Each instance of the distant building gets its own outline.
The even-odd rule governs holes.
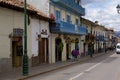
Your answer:
[[[110,30],[108,27],[107,32],[107,36],[108,40],[107,41],[107,45],[108,49],[111,49],[115,47],[116,43],[116,39],[115,35],[114,30],[110,28]]]

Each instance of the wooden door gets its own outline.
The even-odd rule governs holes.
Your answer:
[[[49,47],[48,39],[46,39],[46,62],[49,63],[49,50],[48,52],[49,48],[48,45]]]
[[[18,49],[19,45],[21,47],[22,45],[22,38],[17,38],[19,39],[13,39],[12,44],[12,63],[13,67],[18,67],[22,65],[22,54],[24,53],[19,54]],[[23,48],[21,48],[21,49],[22,49]],[[21,52],[22,52],[22,51],[21,50]]]
[[[66,46],[66,58],[67,60],[70,59],[71,53],[71,48],[70,43],[67,43]]]
[[[86,43],[83,43],[83,51],[85,57],[86,55]]]
[[[41,63],[45,63],[45,47],[44,42],[45,44],[45,39],[41,39],[39,42],[39,62]]]

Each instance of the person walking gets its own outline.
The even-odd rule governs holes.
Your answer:
[[[76,49],[75,52],[76,60],[78,60],[78,56],[80,55],[79,49]]]
[[[71,53],[72,55],[72,61],[75,61],[75,54],[76,56],[74,48]]]
[[[78,58],[79,53],[79,49],[75,50],[73,48],[72,53],[72,57],[73,61],[78,60],[77,58]]]

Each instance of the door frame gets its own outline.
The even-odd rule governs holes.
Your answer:
[[[18,67],[22,66],[22,60],[23,52],[23,38],[21,37],[13,37],[12,36],[11,41],[12,55],[12,66],[14,67]],[[20,55],[17,51],[17,48],[18,46],[22,46],[22,50],[21,48],[22,51],[19,53],[21,53]],[[16,49],[16,50],[15,51],[15,49]]]
[[[40,38],[42,37],[38,35],[38,36],[40,39],[38,41],[38,48],[39,54],[38,52],[39,56],[38,54],[39,58],[39,62],[40,64],[43,63],[49,63],[49,45],[48,38]]]

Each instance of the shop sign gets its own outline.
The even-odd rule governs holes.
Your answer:
[[[48,38],[48,35],[41,34],[41,38]]]
[[[41,36],[41,38],[48,38],[47,30],[46,29],[42,29]]]

